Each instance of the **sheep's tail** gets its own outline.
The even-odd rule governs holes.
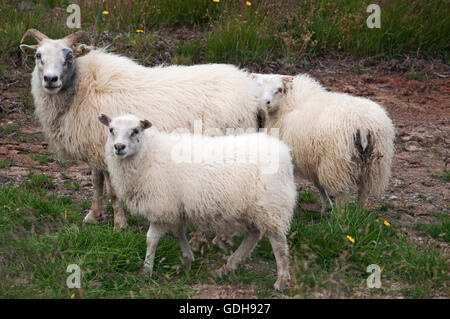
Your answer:
[[[373,174],[376,169],[377,164],[376,162],[383,156],[380,154],[375,154],[374,149],[375,141],[370,129],[365,136],[365,141],[362,140],[361,131],[358,129],[354,135],[354,143],[356,150],[356,156],[355,161],[358,166],[357,182],[358,190],[358,203],[364,203],[371,192],[374,188],[372,184],[376,181],[373,180]]]
[[[354,143],[356,148],[358,152],[359,159],[362,165],[362,166],[366,166],[370,160],[371,157],[373,153],[374,144],[372,140],[372,135],[370,130],[368,130],[368,132],[366,136],[366,146],[363,146],[363,144],[361,140],[361,133],[359,129],[358,129],[354,137]]]

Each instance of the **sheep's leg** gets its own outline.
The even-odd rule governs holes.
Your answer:
[[[321,202],[321,214],[322,216],[326,216],[328,212],[329,211],[330,211],[333,205],[332,201],[331,201],[327,192],[324,188],[317,183],[314,183],[317,188],[318,188],[320,196]]]
[[[177,237],[181,247],[183,256],[186,259],[185,264],[186,268],[189,269],[191,268],[191,265],[194,260],[194,257],[191,249],[186,238],[185,229],[184,230],[184,225],[180,225],[180,226],[176,228],[175,233],[176,237]]]
[[[363,185],[359,187],[358,194],[357,200],[360,206],[364,206],[367,200],[369,195],[369,191]]]
[[[167,232],[168,228],[164,225],[152,223],[149,228],[147,235],[147,248],[146,255],[143,268],[141,269],[142,274],[151,276],[152,274],[156,250],[158,243],[162,236]]]
[[[335,198],[335,202],[336,202],[338,206],[342,208],[343,207],[349,202],[349,195],[345,193],[341,193],[343,194],[337,194]]]
[[[273,250],[276,259],[277,267],[277,279],[274,285],[274,288],[279,291],[284,289],[290,279],[289,268],[288,253],[288,249],[286,237],[284,234],[273,233],[267,234]]]
[[[260,231],[256,229],[252,229],[246,234],[241,244],[237,249],[228,259],[227,263],[217,271],[217,275],[220,277],[224,275],[237,269],[240,262],[247,258],[256,245],[260,238]]]
[[[225,232],[221,234],[217,234],[213,240],[212,243],[216,245],[226,253],[228,253],[228,247],[232,247],[234,245],[233,236],[234,234],[227,232]]]
[[[97,169],[93,168],[92,171],[92,180],[94,188],[94,192],[92,204],[91,209],[84,219],[83,222],[88,224],[92,224],[97,223],[98,219],[103,216],[103,200],[104,180],[104,176],[103,172]]]
[[[110,173],[104,172],[104,175],[106,180],[107,188],[107,192],[114,210],[114,228],[119,230],[122,229],[126,228],[127,224],[127,221],[121,205],[112,186],[111,186],[109,174]]]

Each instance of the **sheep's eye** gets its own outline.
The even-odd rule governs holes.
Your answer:
[[[36,59],[41,59],[41,53],[36,53],[36,57],[35,55]]]
[[[138,134],[139,133],[138,129],[133,129],[131,136],[134,136]]]
[[[283,90],[284,89],[280,88],[277,90],[277,93],[281,93]]]
[[[113,133],[113,128],[110,128],[109,130],[112,135]]]
[[[73,61],[73,55],[70,53],[68,53],[66,57],[66,61],[64,62],[68,63],[72,63]]]

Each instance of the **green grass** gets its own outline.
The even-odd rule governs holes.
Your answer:
[[[240,17],[233,20],[225,21],[213,29],[211,33],[207,36],[205,45],[206,57],[208,61],[215,62],[227,61],[239,65],[246,65],[252,62],[256,62],[263,63],[274,59],[278,44],[273,34],[268,33],[268,27],[264,23],[264,19],[254,14],[247,14],[243,17]]]
[[[448,214],[444,214],[437,215],[439,221],[426,224],[424,223],[418,223],[415,228],[420,230],[424,233],[428,234],[434,238],[443,240],[448,243],[450,240],[450,218]]]
[[[0,168],[4,168],[10,166],[10,165],[12,162],[10,159],[6,158],[1,158],[0,161]]]
[[[55,188],[55,184],[50,176],[43,174],[34,175],[34,173],[30,172],[28,176],[29,180],[25,181],[23,185],[28,188],[34,189],[35,188],[51,189]]]
[[[36,142],[37,138],[33,136],[31,136],[17,135],[16,137],[15,135],[15,140],[22,143],[32,143]]]
[[[417,80],[421,81],[423,80],[425,75],[424,74],[423,72],[418,72],[413,68],[415,67],[411,67],[411,68],[407,74],[407,78],[414,80]]]
[[[182,265],[181,251],[178,243],[170,233],[161,240],[157,250],[153,278],[144,278],[139,273],[145,254],[145,235],[148,225],[144,220],[128,215],[128,228],[123,232],[114,231],[111,218],[107,223],[91,226],[82,226],[83,212],[91,206],[88,201],[75,202],[72,198],[55,194],[56,186],[50,176],[30,174],[28,180],[17,186],[6,184],[0,186],[0,266],[0,298],[68,298],[74,293],[77,298],[117,298],[121,297],[174,298],[192,297],[193,293],[192,284],[240,285],[250,288],[260,297],[277,297],[272,288],[275,279],[276,267],[270,244],[267,239],[261,240],[250,258],[233,274],[217,280],[213,277],[211,264],[221,265],[225,262],[223,253],[215,246],[205,246],[194,254],[196,259],[190,271],[186,271]],[[384,220],[384,216],[362,210],[351,204],[343,208],[335,207],[327,218],[316,219],[310,214],[295,215],[289,236],[292,284],[284,293],[289,296],[313,297],[316,292],[335,291],[341,296],[349,296],[360,290],[370,294],[398,294],[411,297],[428,298],[432,292],[445,291],[448,280],[448,258],[443,250],[411,244],[393,221],[389,228],[376,220]],[[369,264],[378,264],[381,268],[382,289],[372,290],[365,287],[366,269]],[[65,272],[70,263],[79,265],[82,273],[80,289],[68,289],[65,283],[69,273]],[[392,283],[400,284],[401,291],[391,289]],[[346,238],[347,234],[355,239],[353,244]]]
[[[432,176],[439,179],[443,180],[447,182],[450,182],[450,170],[448,170],[444,168],[444,169],[431,173],[431,177]]]
[[[31,153],[30,152],[29,157],[37,161],[42,164],[45,163],[49,162],[50,158],[55,155],[51,153]]]
[[[16,125],[6,125],[8,126],[1,127],[2,131],[6,132],[7,133],[11,133],[19,131],[21,127]]]
[[[382,282],[387,280],[401,283],[406,286],[414,286],[426,290],[429,294],[432,289],[442,288],[448,278],[448,264],[442,251],[430,247],[424,248],[409,244],[407,238],[398,231],[395,224],[389,227],[376,221],[382,219],[376,215],[359,209],[352,205],[342,208],[334,208],[329,217],[316,223],[300,218],[294,221],[293,230],[291,237],[291,250],[294,257],[294,265],[298,264],[302,270],[298,274],[297,280],[298,286],[306,292],[312,288],[329,287],[330,282],[336,281],[338,287],[347,291],[353,287],[361,286],[367,277],[366,267],[371,264],[377,264],[383,269],[381,278]],[[389,285],[382,285],[382,291],[389,293]],[[356,240],[353,244],[347,239],[347,234]]]
[[[230,62],[245,65],[255,62],[261,63],[283,57],[295,63],[302,63],[303,57],[313,54],[326,54],[330,52],[339,52],[356,56],[371,56],[400,57],[416,55],[428,57],[440,56],[448,60],[448,50],[450,21],[448,19],[450,8],[444,1],[436,0],[426,1],[389,1],[381,3],[381,29],[369,29],[366,25],[366,20],[369,15],[365,10],[371,1],[352,0],[333,2],[318,0],[289,0],[285,1],[265,0],[255,0],[250,7],[245,5],[245,1],[223,1],[216,3],[209,0],[187,0],[171,1],[155,0],[137,1],[133,0],[121,2],[80,2],[83,28],[95,35],[105,32],[115,37],[114,43],[125,42],[139,52],[138,57],[146,54],[159,56],[161,52],[157,48],[157,41],[148,36],[165,30],[169,33],[176,29],[186,28],[198,34],[201,40],[202,62]],[[62,13],[70,1],[56,0],[40,2],[35,1],[33,10],[18,10],[19,2],[1,2],[0,15],[2,19],[0,56],[12,58],[17,53],[19,41],[27,28],[34,27],[54,38],[61,37],[73,31],[64,24],[69,13]],[[189,56],[177,53],[177,45],[169,45],[170,57],[179,55],[181,63],[190,63]],[[58,6],[62,11],[51,10]],[[105,10],[109,11],[108,15],[101,14]],[[144,33],[135,33],[140,28]]]
[[[69,181],[68,183],[64,185],[64,188],[71,190],[73,190],[77,191],[81,190],[81,185],[77,182],[73,181]]]
[[[377,210],[380,212],[386,213],[391,207],[390,205],[386,203],[381,203],[383,204],[380,204]]]
[[[175,56],[173,62],[174,64],[189,65],[195,63],[198,59],[200,53],[201,45],[198,41],[194,41],[192,42],[185,42],[179,45],[175,50]]]
[[[298,197],[300,202],[314,203],[318,201],[318,196],[312,192],[305,189],[303,189],[303,190],[299,192]]]

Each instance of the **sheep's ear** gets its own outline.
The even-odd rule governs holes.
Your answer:
[[[295,79],[294,78],[293,76],[282,76],[282,81],[284,85],[286,85],[290,83],[293,83],[291,82]]]
[[[84,44],[80,44],[79,46],[74,49],[74,56],[77,58],[85,55],[89,53],[92,49],[92,48],[93,47],[87,46]]]
[[[38,47],[37,45],[31,45],[21,44],[20,47],[21,50],[25,56],[34,56]]]
[[[294,78],[293,76],[282,76],[282,82],[285,90],[287,90],[291,88],[292,87],[292,83]]]
[[[111,122],[111,118],[106,115],[102,113],[98,117],[99,121],[106,126],[109,126]]]
[[[142,130],[144,130],[149,128],[153,125],[152,124],[150,121],[146,120],[141,120],[140,123]]]

